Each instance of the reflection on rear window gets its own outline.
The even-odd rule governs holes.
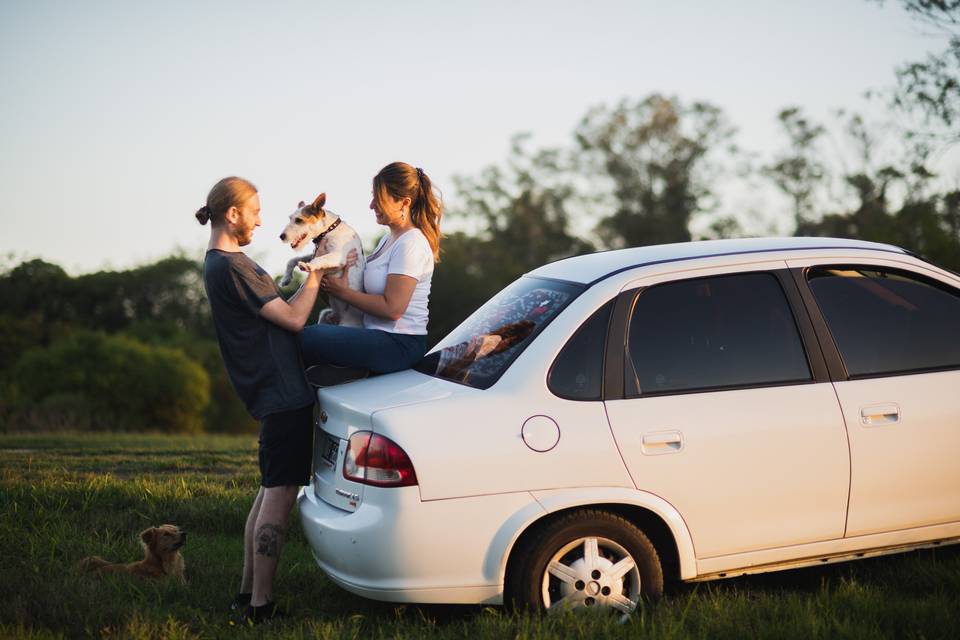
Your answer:
[[[469,317],[443,340],[414,368],[423,373],[484,389],[492,385],[539,332],[583,289],[582,285],[523,276],[500,292]]]

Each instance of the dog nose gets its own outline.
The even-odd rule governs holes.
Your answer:
[[[287,234],[283,233],[279,235],[281,236],[280,237],[281,241],[285,241],[286,239],[286,235]]]

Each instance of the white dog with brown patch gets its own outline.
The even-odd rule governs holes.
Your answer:
[[[337,215],[324,209],[327,194],[321,193],[311,205],[300,202],[297,209],[290,216],[289,221],[279,238],[297,252],[311,241],[316,245],[313,253],[295,257],[288,262],[280,286],[286,286],[292,279],[293,268],[299,268],[304,271],[321,271],[339,276],[343,269],[347,268],[347,277],[350,288],[362,291],[365,260],[359,235]],[[330,308],[323,311],[318,319],[318,323],[363,327],[363,319],[361,311],[334,297],[329,297]],[[352,249],[356,250],[357,262],[346,268],[348,254]]]

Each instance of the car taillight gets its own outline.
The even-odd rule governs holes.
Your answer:
[[[417,478],[412,464],[408,456],[397,444],[385,437],[368,431],[361,431],[353,434],[349,440],[343,466],[343,476],[349,480],[369,485],[385,487],[417,486]]]

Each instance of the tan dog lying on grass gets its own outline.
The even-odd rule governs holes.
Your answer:
[[[185,583],[184,562],[179,550],[186,543],[186,533],[170,523],[146,529],[139,534],[144,551],[144,560],[126,564],[110,562],[97,555],[85,558],[80,562],[80,568],[85,571],[108,572],[118,572],[147,577],[174,577]]]

